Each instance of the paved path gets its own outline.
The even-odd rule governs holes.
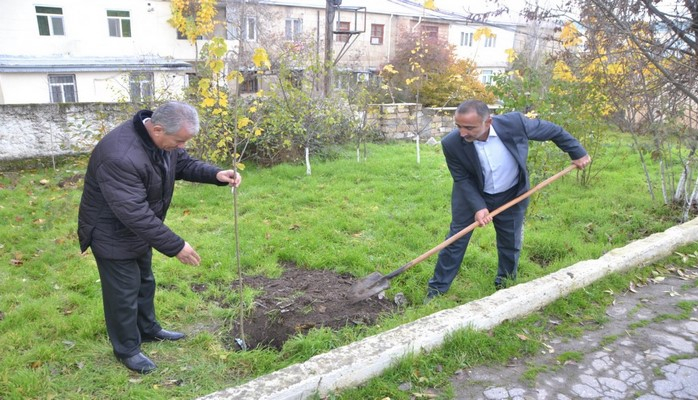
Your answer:
[[[579,399],[634,399],[649,400],[672,399],[698,399],[698,293],[696,271],[689,272],[688,280],[669,275],[662,281],[616,295],[615,304],[607,310],[608,322],[598,330],[587,332],[578,340],[556,340],[548,343],[550,350],[536,357],[513,361],[506,367],[481,367],[459,371],[453,379],[456,400],[552,399],[556,400]],[[548,371],[539,374],[532,385],[519,379],[532,366],[548,366]],[[564,352],[580,352],[583,358],[576,362],[557,363],[557,357]],[[682,309],[677,307],[678,302],[691,302],[689,316],[677,319],[658,318],[682,313]]]

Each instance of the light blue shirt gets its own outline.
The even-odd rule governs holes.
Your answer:
[[[519,177],[519,170],[518,165],[515,159],[497,135],[493,127],[491,125],[489,135],[486,141],[475,141],[474,143],[480,162],[484,178],[484,193],[493,194],[504,192],[517,184]]]

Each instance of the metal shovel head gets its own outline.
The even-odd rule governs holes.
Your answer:
[[[378,272],[374,272],[352,286],[348,295],[348,298],[352,304],[368,298],[389,288],[390,284],[389,280],[384,276]]]

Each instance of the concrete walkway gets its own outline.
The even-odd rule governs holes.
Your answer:
[[[505,366],[481,366],[457,371],[452,380],[455,400],[503,400],[638,399],[643,400],[698,399],[698,271],[695,267],[698,260],[692,259],[690,270],[684,267],[683,274],[671,273],[663,275],[649,284],[614,296],[614,304],[605,311],[609,320],[597,329],[587,331],[579,338],[570,339],[554,338],[547,342],[545,353],[511,361]],[[541,370],[533,381],[522,379],[531,368]],[[689,309],[677,307],[680,302],[690,302],[697,305]],[[560,356],[564,354],[577,356],[560,363]],[[670,318],[681,314],[681,318]]]
[[[581,262],[538,279],[496,292],[492,295],[451,309],[444,310],[382,333],[313,357],[304,363],[296,364],[238,386],[230,388],[202,397],[207,400],[232,399],[289,400],[304,399],[316,394],[324,395],[334,390],[357,386],[380,374],[397,360],[409,354],[434,348],[442,344],[446,336],[455,331],[466,328],[481,330],[491,329],[506,320],[519,318],[541,308],[557,299],[594,282],[609,274],[649,264],[670,254],[679,247],[698,241],[698,218],[611,251],[600,258]]]

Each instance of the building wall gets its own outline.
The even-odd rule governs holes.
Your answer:
[[[39,3],[23,0],[2,0],[2,11],[0,17],[0,54],[5,55],[33,56],[92,57],[141,56],[155,55],[177,59],[191,60],[195,58],[195,48],[185,40],[177,40],[176,31],[167,21],[171,14],[169,1],[155,0],[107,0],[95,1],[73,0],[51,0]],[[35,9],[36,5],[62,8],[65,36],[40,36]],[[132,37],[109,37],[106,10],[130,11]]]

